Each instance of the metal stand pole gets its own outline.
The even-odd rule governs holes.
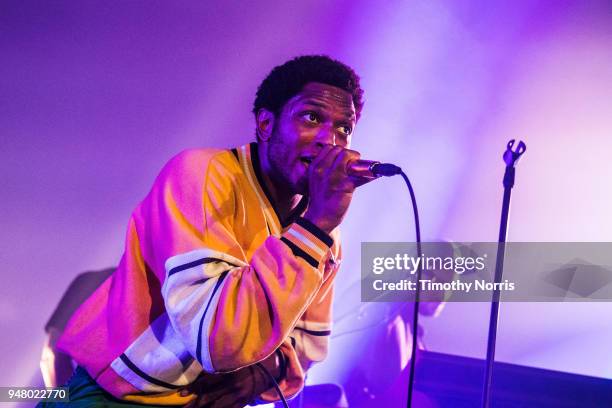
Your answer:
[[[507,230],[510,204],[511,190],[514,184],[515,172],[515,165],[520,157],[526,151],[526,145],[521,141],[519,141],[516,151],[512,150],[515,140],[513,139],[508,142],[506,151],[503,156],[506,167],[503,182],[504,190],[498,246],[494,279],[495,284],[501,283],[504,261]],[[500,290],[495,286],[492,297],[488,337],[486,363],[481,408],[489,408],[493,368],[499,311]]]

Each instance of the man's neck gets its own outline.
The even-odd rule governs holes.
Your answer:
[[[273,181],[269,176],[267,171],[262,168],[261,171],[265,185],[271,196],[273,202],[271,203],[277,212],[281,222],[287,219],[303,197],[298,194],[294,194],[278,189]]]
[[[259,162],[260,166],[259,171],[262,176],[265,187],[270,194],[272,202],[271,204],[275,209],[281,223],[288,218],[300,201],[302,196],[277,187],[279,183],[275,183],[270,176],[271,167],[266,154],[262,150],[262,146],[258,143],[257,149],[258,149]]]

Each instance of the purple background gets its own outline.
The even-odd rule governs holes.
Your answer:
[[[413,180],[422,217],[423,239],[496,240],[501,202],[502,153],[509,138],[523,138],[529,148],[518,167],[508,238],[515,241],[612,241],[612,219],[609,213],[612,140],[612,2],[524,1],[496,5],[488,1],[394,1],[384,2],[342,1],[274,2],[266,0],[254,3],[150,2],[3,2],[0,6],[0,177],[2,193],[0,253],[3,269],[0,290],[0,385],[27,385],[37,370],[45,322],[70,280],[79,272],[116,264],[121,254],[126,223],[133,207],[143,198],[164,162],[180,150],[196,146],[233,146],[252,141],[254,124],[250,110],[256,87],[273,66],[301,53],[327,53],[346,62],[361,74],[367,102],[352,146],[365,156],[399,163]],[[507,304],[502,307],[496,359],[501,361],[612,378],[610,304]],[[357,193],[343,229],[345,255],[335,308],[338,317],[354,310],[359,300],[359,246],[361,241],[413,240],[413,227],[407,192],[399,178],[366,185]],[[424,319],[427,346],[435,351],[483,358],[485,351],[488,304],[450,304],[437,319]],[[312,371],[310,382],[338,380],[366,345],[369,330],[334,338],[329,360]],[[336,324],[336,333],[348,330],[351,318]]]

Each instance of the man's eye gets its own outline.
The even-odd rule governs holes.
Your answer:
[[[342,134],[346,135],[347,136],[351,135],[353,129],[349,126],[348,126],[344,125],[346,126],[341,126],[338,128]]]
[[[302,115],[302,116],[307,122],[314,123],[319,123],[319,117],[316,113],[312,112],[307,112]]]

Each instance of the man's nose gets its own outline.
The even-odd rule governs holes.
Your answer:
[[[333,126],[322,126],[319,131],[317,135],[316,144],[321,147],[325,145],[329,145],[336,146],[336,132]]]

